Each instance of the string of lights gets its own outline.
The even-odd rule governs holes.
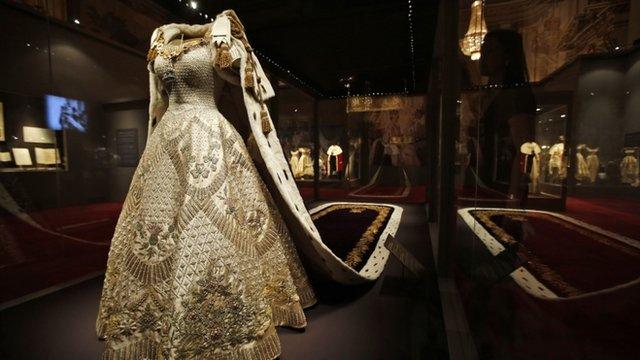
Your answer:
[[[412,90],[415,90],[416,86],[416,81],[415,58],[414,37],[413,14],[413,7],[412,0],[408,0],[408,24],[409,40],[410,50],[411,72]]]
[[[329,99],[344,99],[354,97],[363,97],[382,96],[403,95],[407,95],[408,93],[407,91],[403,91],[401,92],[381,92],[361,93],[357,93],[338,96],[330,96]]]
[[[254,48],[254,53],[259,57],[265,60],[270,64],[282,72],[288,74],[286,75],[293,79],[301,85],[309,89],[319,96],[324,97],[325,95],[320,91],[307,82],[303,80],[292,72],[291,70],[286,68],[270,57],[266,55],[262,52]]]

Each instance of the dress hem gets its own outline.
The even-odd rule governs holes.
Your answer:
[[[272,360],[278,358],[281,353],[280,341],[274,326],[272,324],[262,337],[249,343],[239,345],[227,351],[215,351],[193,357],[193,359],[204,359],[221,360],[225,359],[244,360]],[[149,338],[145,338],[117,349],[106,349],[102,357],[103,360],[119,360],[158,359],[165,358],[162,345]]]

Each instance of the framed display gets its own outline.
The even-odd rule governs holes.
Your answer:
[[[10,152],[0,152],[0,162],[10,162],[12,161],[12,157]]]
[[[61,162],[59,151],[57,148],[42,148],[36,147],[35,152],[36,164],[45,165],[53,165],[60,164]]]
[[[128,129],[118,129],[116,133],[116,146],[118,158],[118,166],[123,167],[136,167],[139,159],[138,144],[138,132],[136,128],[130,128]]]
[[[27,126],[23,126],[23,136],[24,142],[31,143],[56,144],[55,131],[45,128],[33,127]]]
[[[15,160],[16,165],[21,166],[31,166],[33,165],[29,150],[26,148],[12,148],[13,156]]]

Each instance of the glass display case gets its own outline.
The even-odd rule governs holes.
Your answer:
[[[604,1],[582,2],[565,0],[549,3],[530,3],[512,7],[516,1],[473,1],[450,5],[449,29],[442,34],[447,40],[460,39],[459,44],[443,41],[437,66],[440,82],[454,86],[432,87],[439,96],[437,151],[432,159],[438,175],[429,187],[439,191],[440,201],[433,207],[438,237],[438,260],[442,276],[456,284],[451,296],[443,294],[443,302],[462,307],[466,317],[446,319],[463,334],[448,339],[481,358],[629,358],[636,350],[632,340],[637,334],[637,318],[630,301],[638,301],[640,273],[640,248],[637,186],[638,87],[640,63],[639,34],[631,24],[639,20],[627,1]],[[447,184],[454,179],[456,188],[449,194]],[[455,159],[455,167],[449,168],[447,159]]]

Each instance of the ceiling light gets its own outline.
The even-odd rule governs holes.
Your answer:
[[[464,36],[460,41],[460,47],[462,51],[466,56],[470,56],[471,60],[476,60],[480,59],[481,53],[481,48],[484,37],[488,32],[486,23],[484,18],[483,9],[484,5],[482,0],[475,0],[471,6],[471,13],[468,30]]]
[[[198,5],[199,4],[195,1],[191,1],[190,4],[191,8],[193,9],[197,9]]]
[[[80,22],[76,17],[73,21],[75,24],[80,25]]]

